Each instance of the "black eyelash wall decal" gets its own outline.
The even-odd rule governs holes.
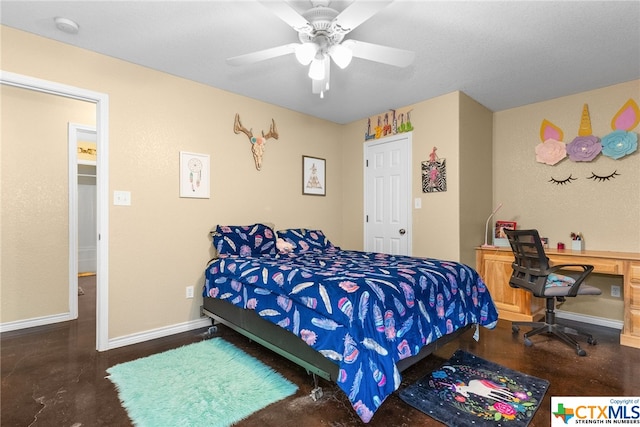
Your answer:
[[[558,180],[552,177],[551,178],[548,182],[555,183],[553,184],[560,185],[564,185],[569,183],[572,181],[577,180],[577,178],[572,177],[572,173],[569,177],[563,180]]]
[[[592,172],[591,176],[590,176],[586,179],[591,179],[595,181],[601,182],[608,181],[615,178],[615,176],[619,176],[620,174],[616,171],[615,171],[611,174],[607,176],[599,176]]]

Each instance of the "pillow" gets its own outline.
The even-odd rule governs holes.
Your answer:
[[[276,250],[275,246],[276,240],[275,232],[268,225],[258,224],[243,226],[217,226],[216,230],[213,236],[213,244],[219,255],[234,255],[247,256],[269,254],[275,254]]]
[[[300,229],[288,229],[286,230],[279,230],[277,233],[279,237],[290,243],[294,246],[293,252],[303,252],[315,250],[319,250],[323,251],[330,248],[335,247],[320,230]]]
[[[554,273],[548,275],[545,285],[546,288],[551,287],[556,287],[571,286],[576,282],[572,277]]]

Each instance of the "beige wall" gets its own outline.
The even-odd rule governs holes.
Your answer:
[[[200,298],[185,299],[185,286],[202,286],[204,266],[211,256],[211,243],[208,232],[218,224],[270,221],[280,228],[305,226],[321,228],[339,244],[342,225],[341,163],[338,125],[274,106],[8,28],[1,26],[3,70],[105,93],[110,96],[110,183],[110,201],[114,190],[131,191],[131,207],[110,206],[109,287],[109,337],[115,338],[199,319]],[[178,172],[179,150],[211,155],[211,199],[179,199]],[[243,124],[257,132],[267,129],[274,118],[281,138],[267,142],[262,172],[255,169],[247,136],[232,133],[235,112],[240,113]],[[327,197],[302,196],[301,192],[302,154],[325,158],[327,162]],[[14,278],[4,279],[5,269],[14,257],[13,247],[3,243],[2,303],[16,308],[9,312],[2,311],[1,322],[9,322],[32,316],[23,299],[17,301],[4,291],[13,286]],[[4,220],[17,215],[2,193],[2,232],[7,228]],[[55,235],[58,248],[66,247],[66,231],[58,230]],[[39,205],[38,195],[26,194],[26,205]],[[34,246],[47,236],[30,236],[37,240],[27,244]],[[2,151],[3,174],[9,159]],[[66,149],[55,157],[61,162],[65,161]],[[66,177],[60,177],[59,186],[66,187]],[[32,151],[38,152],[40,141],[36,140]],[[59,299],[69,299],[67,292]]]
[[[473,266],[475,262],[474,247],[483,242],[484,223],[492,205],[491,138],[492,117],[491,112],[461,92],[455,92],[405,107],[412,108],[411,121],[414,127],[412,138],[412,199],[421,198],[422,209],[412,209],[413,233],[412,255],[460,261]],[[363,249],[363,154],[365,119],[344,126],[342,133],[343,173],[344,179],[343,240],[348,248]],[[423,193],[421,182],[421,162],[427,160],[435,145],[438,157],[446,159],[447,192]]]
[[[599,250],[640,252],[640,152],[615,160],[601,155],[593,162],[573,162],[566,159],[553,167],[536,162],[534,148],[540,141],[540,126],[543,119],[549,120],[564,131],[564,142],[571,142],[577,135],[583,104],[588,104],[594,135],[602,137],[611,132],[611,119],[630,97],[640,104],[640,82],[638,80],[494,113],[494,200],[505,205],[497,215],[498,219],[518,221],[518,228],[537,228],[543,236],[549,237],[550,246],[555,246],[559,241],[569,243],[570,232],[582,232],[585,238],[586,249]],[[615,172],[621,174],[608,182],[597,182],[587,179],[593,173],[602,176]],[[564,179],[570,175],[578,179],[566,185],[556,185],[549,182],[549,178]],[[640,131],[638,126],[633,132]]]
[[[536,162],[534,148],[540,141],[539,134],[542,120],[547,119],[563,130],[565,143],[571,142],[577,135],[583,104],[588,104],[594,136],[602,137],[611,132],[611,119],[630,97],[640,103],[640,80],[629,82],[494,113],[494,202],[503,202],[503,207],[496,216],[500,219],[518,221],[518,228],[537,228],[543,236],[549,237],[550,246],[555,247],[559,241],[570,244],[570,232],[583,232],[586,249],[595,250],[640,252],[640,152],[615,160],[601,155],[592,162],[577,163],[566,159],[553,167]],[[622,298],[610,297],[611,285],[622,286],[621,276],[594,275],[588,279],[589,284],[602,289],[602,295],[570,299],[560,308],[568,312],[623,321]],[[604,177],[615,171],[621,174],[608,182],[597,182],[587,179],[593,173]],[[565,179],[570,175],[578,179],[566,185],[556,185],[548,182],[550,178]],[[632,131],[639,132],[640,126]]]
[[[0,120],[2,124],[0,136],[2,141],[1,184],[2,203],[1,224],[2,265],[0,280],[2,284],[1,321],[33,318],[69,312],[69,214],[68,153],[67,122],[94,125],[96,116],[93,104],[2,85],[0,91],[2,110]]]
[[[459,198],[460,226],[460,259],[475,268],[475,248],[485,241],[486,220],[493,208],[492,193],[493,171],[493,116],[492,112],[465,94],[461,93],[460,108],[460,160],[460,191]]]
[[[460,189],[459,174],[459,93],[455,92],[419,103],[414,106],[411,116],[414,128],[413,137],[413,171],[412,183],[413,198],[422,198],[422,209],[413,209],[413,255],[455,260],[459,260],[459,217],[459,193]],[[421,162],[427,160],[434,146],[437,147],[437,156],[446,160],[447,192],[422,193],[421,174]]]
[[[196,320],[201,299],[185,300],[185,286],[201,286],[204,265],[212,254],[208,233],[216,224],[270,221],[280,228],[304,226],[322,228],[334,243],[348,249],[363,249],[363,148],[364,120],[342,126],[124,62],[1,26],[2,70],[107,93],[110,98],[110,200],[114,190],[132,191],[132,207],[110,206],[109,337],[115,338]],[[605,135],[612,115],[631,96],[638,100],[638,81],[493,114],[464,94],[456,92],[413,105],[413,171],[412,198],[422,198],[422,209],[413,211],[413,255],[459,260],[473,265],[473,248],[484,240],[484,221],[496,202],[504,203],[498,219],[518,220],[520,227],[537,227],[554,242],[567,239],[570,231],[583,231],[588,248],[640,251],[640,154],[617,161],[606,159],[582,165],[566,161],[555,167],[536,164],[533,149],[538,141],[540,121],[546,117],[564,129],[568,139],[576,134],[582,103],[589,103],[595,135]],[[178,197],[178,151],[211,154],[211,199],[182,199]],[[18,215],[2,193],[2,323],[31,315],[24,300],[5,299],[6,282],[4,269],[17,255],[3,240],[11,218]],[[247,137],[232,133],[234,113],[240,113],[244,125],[258,131],[267,130],[272,117],[276,122],[281,139],[268,141],[262,172],[255,171]],[[327,197],[301,196],[301,159],[306,154],[327,159]],[[420,162],[427,159],[434,145],[440,158],[447,158],[448,192],[423,194],[420,185]],[[581,179],[570,186],[557,187],[547,183],[551,171],[572,172]],[[613,166],[621,175],[613,181],[599,184],[586,180],[592,165],[600,175]],[[3,185],[7,157],[3,119],[2,150]],[[4,303],[17,307],[7,316]],[[37,197],[28,196],[24,203],[38,203]],[[26,244],[36,246],[34,237]]]

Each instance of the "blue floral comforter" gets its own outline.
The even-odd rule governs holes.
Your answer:
[[[354,251],[332,248],[323,251],[255,256],[230,256],[214,260],[206,269],[203,296],[224,299],[239,307],[255,310],[260,316],[292,332],[339,366],[338,385],[347,395],[353,407],[363,421],[368,422],[387,396],[399,387],[401,378],[395,362],[418,353],[421,347],[468,324],[479,324],[491,329],[496,326],[498,315],[488,290],[476,271],[466,265],[454,262]]]

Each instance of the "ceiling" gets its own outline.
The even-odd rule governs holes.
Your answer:
[[[404,69],[355,58],[344,71],[332,64],[330,89],[323,99],[311,93],[311,83],[306,68],[289,55],[245,66],[232,66],[225,63],[226,58],[298,41],[297,33],[263,5],[255,1],[3,1],[0,5],[0,20],[2,24],[194,81],[341,124],[348,123],[391,109],[403,107],[458,90],[462,91],[494,112],[640,78],[640,1],[417,1],[397,0],[348,34],[346,38],[415,51],[415,63]],[[80,24],[80,31],[73,36],[56,29],[53,17],[66,17]],[[311,7],[310,1],[288,1],[300,13]],[[352,1],[333,1],[329,5],[340,12]]]

